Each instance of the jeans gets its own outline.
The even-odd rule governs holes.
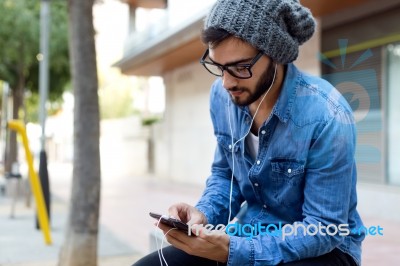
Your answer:
[[[309,258],[297,261],[278,264],[284,266],[356,266],[356,264],[349,254],[344,253],[338,249],[335,249],[329,253],[313,258]],[[190,255],[172,246],[169,246],[163,249],[163,254],[169,266],[226,266],[226,264],[195,256]],[[131,266],[163,266],[167,265],[164,262],[160,263],[160,258],[157,251],[144,257]]]

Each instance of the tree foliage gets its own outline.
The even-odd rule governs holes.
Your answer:
[[[21,84],[25,85],[23,89],[29,90],[33,93],[38,93],[39,84],[39,63],[38,59],[40,51],[40,0],[0,0],[0,42],[0,79],[9,83],[12,89],[16,89]],[[70,79],[68,51],[68,37],[67,12],[66,1],[50,1],[51,11],[50,37],[49,72],[49,98],[53,101],[59,99],[66,85]]]

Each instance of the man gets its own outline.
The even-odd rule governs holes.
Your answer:
[[[355,131],[351,108],[335,88],[326,81],[300,72],[292,63],[297,58],[299,46],[308,40],[314,32],[315,23],[311,13],[296,0],[218,0],[206,18],[202,38],[208,48],[200,61],[210,73],[220,77],[212,86],[210,100],[211,115],[217,144],[211,175],[207,181],[205,191],[195,207],[182,203],[170,206],[168,214],[190,224],[212,225],[227,224],[242,209],[239,219],[241,226],[236,223],[233,231],[226,229],[227,234],[219,234],[204,227],[191,227],[192,236],[159,223],[171,246],[162,250],[162,254],[152,253],[134,265],[159,265],[164,260],[171,265],[360,265],[363,234],[353,233],[363,225],[356,209]]]

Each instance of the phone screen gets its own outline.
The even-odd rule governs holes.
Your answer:
[[[149,215],[154,218],[158,220],[162,223],[173,228],[175,228],[182,231],[188,232],[189,228],[187,224],[183,222],[173,218],[170,218],[162,217],[162,215],[157,213],[150,212]]]

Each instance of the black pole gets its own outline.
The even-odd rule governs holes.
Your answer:
[[[51,204],[50,206],[51,201],[50,196],[50,185],[48,172],[47,165],[47,158],[46,151],[42,150],[40,153],[39,174],[43,195],[47,212],[49,220],[50,221],[51,214],[50,209]],[[36,228],[40,230],[40,228],[37,216],[36,217]]]

